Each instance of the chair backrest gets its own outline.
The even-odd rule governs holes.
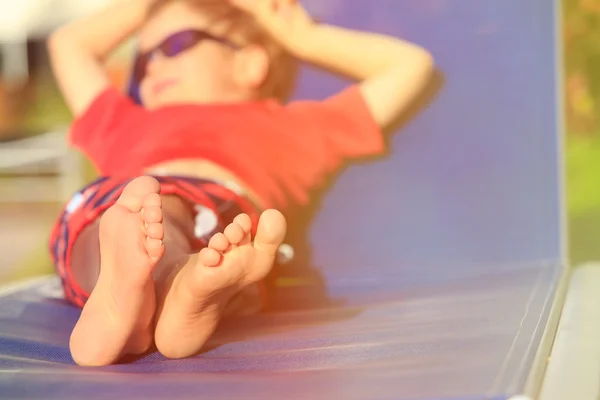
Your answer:
[[[307,7],[329,23],[390,34],[416,42],[432,51],[443,78],[443,85],[425,108],[392,137],[389,157],[383,160],[349,168],[326,197],[312,227],[313,261],[319,265],[336,266],[349,277],[360,276],[366,264],[380,273],[394,273],[404,266],[425,279],[437,279],[464,269],[501,268],[544,260],[566,261],[565,249],[562,157],[561,78],[557,3],[546,0],[456,0],[380,0],[332,1],[306,0]],[[309,70],[303,75],[297,97],[323,97],[340,88],[343,83],[320,72]]]

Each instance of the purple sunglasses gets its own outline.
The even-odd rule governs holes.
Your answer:
[[[135,83],[139,84],[145,75],[147,66],[154,54],[159,50],[165,57],[174,57],[186,50],[190,49],[203,40],[212,40],[238,50],[240,47],[225,39],[217,37],[207,32],[199,30],[186,30],[172,34],[152,49],[146,52],[139,54],[135,62],[133,73],[133,79]]]

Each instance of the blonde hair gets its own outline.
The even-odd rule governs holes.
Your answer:
[[[299,68],[298,61],[257,24],[251,16],[233,6],[227,0],[178,0],[187,2],[208,16],[212,22],[225,22],[229,25],[228,34],[238,34],[248,44],[254,44],[260,46],[267,54],[269,61],[269,72],[259,91],[259,96],[275,98],[283,102],[287,101],[294,91]],[[149,15],[154,13],[165,4],[172,0],[158,0],[150,10]]]

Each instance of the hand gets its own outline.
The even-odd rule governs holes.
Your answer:
[[[313,20],[307,12],[300,4],[297,0],[228,0],[235,6],[254,17],[258,24],[269,34],[290,52],[296,55],[300,50],[314,24]]]
[[[164,5],[172,1],[170,0],[142,0],[141,2],[143,3],[147,14],[149,14],[153,13]]]

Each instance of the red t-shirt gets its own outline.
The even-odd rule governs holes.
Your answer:
[[[309,200],[309,192],[320,186],[330,173],[336,172],[345,161],[380,154],[384,148],[384,141],[379,127],[372,117],[356,84],[323,101],[296,101],[284,106],[274,100],[263,100],[249,103],[202,105],[174,105],[155,110],[148,110],[136,104],[116,88],[111,87],[100,94],[82,116],[75,120],[71,130],[71,144],[85,153],[102,175],[129,176],[142,174],[145,169],[156,164],[175,159],[201,158],[210,160],[234,173],[262,199],[265,207],[284,209],[290,204],[305,205]]]

